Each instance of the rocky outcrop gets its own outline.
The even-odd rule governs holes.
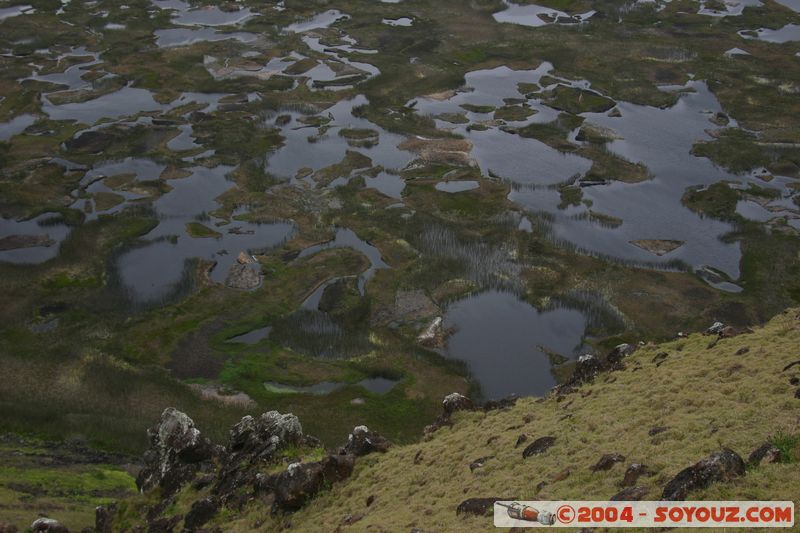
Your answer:
[[[425,433],[430,434],[442,427],[452,425],[450,418],[453,413],[464,410],[473,410],[474,406],[473,402],[465,396],[459,393],[452,393],[445,397],[442,403],[443,411],[441,415],[430,425],[425,427]]]
[[[688,494],[693,491],[705,488],[715,482],[727,481],[745,475],[745,464],[741,457],[731,450],[727,448],[715,453],[678,473],[665,487],[662,494],[662,500],[673,501],[685,500]]]
[[[136,481],[141,491],[158,490],[159,502],[145,509],[147,531],[174,531],[182,525],[184,531],[200,531],[224,509],[239,511],[256,498],[271,506],[272,512],[294,512],[318,493],[352,474],[356,457],[369,453],[386,451],[391,444],[387,439],[363,426],[356,427],[347,443],[338,453],[329,455],[320,461],[293,463],[273,474],[264,474],[264,469],[273,470],[287,460],[280,452],[286,448],[313,450],[321,445],[317,439],[303,434],[300,422],[295,415],[269,411],[257,417],[245,416],[231,428],[226,447],[215,447],[204,437],[186,414],[171,408],[165,410],[159,423],[148,431],[151,445],[145,455],[145,466]],[[189,481],[193,489],[203,492],[203,496],[193,503],[186,515],[162,516],[174,501],[174,494]],[[96,532],[103,533],[116,530],[113,523],[116,507],[100,507],[96,509]]]
[[[367,426],[362,425],[354,428],[342,450],[344,454],[349,454],[358,457],[366,455],[375,452],[386,452],[391,446],[391,442],[387,439],[378,433],[370,430]]]
[[[239,507],[245,504],[249,493],[241,491],[242,487],[252,486],[256,480],[255,465],[271,461],[279,450],[285,446],[305,444],[316,445],[304,437],[299,419],[292,414],[282,414],[276,411],[269,411],[257,417],[245,416],[230,430],[228,443],[212,491],[224,503],[232,507]]]
[[[183,485],[192,479],[201,469],[209,469],[216,450],[207,438],[201,436],[192,419],[185,414],[173,408],[168,408],[163,411],[159,424],[147,430],[151,446],[144,454],[144,466],[137,477],[136,482],[140,491],[146,491],[158,487],[167,495],[174,493]]]

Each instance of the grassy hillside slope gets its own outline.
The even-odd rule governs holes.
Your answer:
[[[491,518],[456,516],[456,506],[466,498],[499,496],[523,499],[608,499],[618,492],[625,468],[632,462],[645,463],[656,475],[640,478],[639,484],[651,488],[645,499],[659,499],[664,485],[679,471],[725,446],[746,458],[753,449],[770,439],[783,451],[783,462],[749,468],[746,475],[734,482],[713,484],[709,489],[690,494],[691,499],[776,499],[800,501],[800,397],[789,379],[800,376],[800,364],[783,372],[784,367],[800,358],[800,309],[785,312],[754,332],[719,341],[709,348],[715,337],[696,334],[661,345],[647,345],[628,358],[623,371],[600,375],[595,381],[564,397],[524,398],[509,410],[455,413],[453,428],[444,427],[416,444],[395,447],[385,454],[375,454],[359,459],[353,477],[317,498],[301,511],[291,516],[270,517],[268,509],[255,505],[245,517],[225,517],[224,530],[248,531],[258,523],[277,530],[289,524],[295,531],[358,531],[409,531],[416,526],[424,531],[482,531],[492,529]],[[555,444],[542,455],[522,459],[522,449],[538,437],[555,436]],[[606,453],[621,453],[627,459],[607,471],[593,472],[589,469]],[[469,464],[488,455],[485,465],[470,472]],[[514,448],[520,434],[528,435],[527,443]],[[668,429],[651,436],[651,429],[660,426]]]

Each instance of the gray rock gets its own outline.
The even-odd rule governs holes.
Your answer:
[[[443,408],[444,414],[449,415],[457,411],[473,409],[473,404],[471,400],[462,394],[456,393],[451,393],[443,399]]]
[[[707,334],[711,334],[716,335],[721,333],[725,327],[725,324],[721,322],[717,321],[709,327],[706,331]]]
[[[213,458],[214,448],[208,439],[201,436],[200,432],[195,426],[193,420],[184,413],[172,408],[166,408],[162,414],[159,424],[149,429],[150,448],[145,452],[144,461],[145,465],[137,477],[137,485],[141,492],[160,486],[167,495],[176,491],[185,483],[191,480],[200,468],[200,464]]]
[[[36,520],[31,524],[30,529],[32,533],[69,533],[69,529],[65,526],[61,524],[56,520],[43,517]]]

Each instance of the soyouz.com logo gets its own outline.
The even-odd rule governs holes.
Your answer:
[[[499,501],[494,504],[494,526],[499,527],[649,527],[657,528],[680,527],[708,528],[712,527],[739,528],[792,528],[795,523],[794,512],[795,506],[793,501],[643,501],[621,502],[595,501]]]

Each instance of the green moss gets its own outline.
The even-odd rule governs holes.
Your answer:
[[[522,121],[535,114],[537,111],[529,107],[519,105],[503,106],[496,110],[494,114],[495,119],[507,121]]]
[[[218,232],[201,223],[197,222],[190,222],[186,224],[186,230],[189,235],[194,238],[217,238],[221,237],[221,233]]]
[[[736,208],[739,198],[739,194],[727,184],[723,182],[719,182],[704,188],[701,187],[689,189],[683,196],[683,203],[690,209],[699,214],[722,220],[729,220],[734,217]]]
[[[575,114],[590,112],[596,113],[608,111],[616,105],[614,101],[608,98],[587,90],[560,85],[545,95],[545,100],[550,106],[560,110]]]

